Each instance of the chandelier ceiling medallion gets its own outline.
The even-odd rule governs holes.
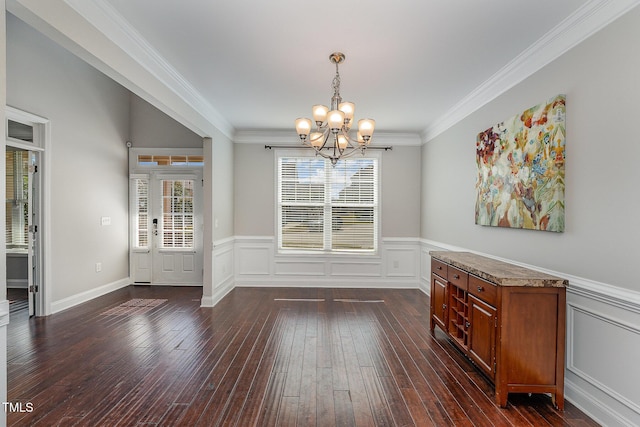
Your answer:
[[[313,120],[317,128],[312,132],[312,121],[307,118],[298,118],[295,122],[296,130],[303,144],[313,148],[317,155],[330,159],[334,166],[341,158],[345,158],[359,152],[363,154],[371,141],[376,121],[372,119],[362,119],[358,121],[358,129],[355,141],[350,134],[351,128],[354,118],[355,104],[351,102],[343,102],[340,93],[340,77],[338,67],[345,59],[345,54],[336,51],[329,56],[330,61],[336,65],[336,74],[332,81],[333,95],[331,99],[330,109],[324,105],[313,105],[312,110]]]

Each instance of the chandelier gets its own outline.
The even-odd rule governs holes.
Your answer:
[[[345,59],[345,54],[336,51],[329,56],[330,61],[336,65],[336,74],[332,81],[333,95],[331,99],[330,109],[324,105],[313,105],[312,110],[313,120],[317,128],[312,132],[312,121],[307,118],[298,118],[295,122],[296,130],[303,144],[313,148],[316,154],[329,159],[334,166],[342,158],[349,157],[359,152],[363,154],[370,143],[376,122],[372,119],[362,119],[358,121],[358,128],[355,141],[350,135],[351,127],[354,119],[355,104],[351,102],[343,102],[340,93],[340,77],[338,67]]]

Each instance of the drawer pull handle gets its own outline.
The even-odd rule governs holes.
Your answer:
[[[466,328],[468,329],[470,327],[470,323],[471,322],[467,321],[465,323]]]
[[[478,292],[480,292],[484,291],[484,288],[482,286],[478,286],[477,289]]]
[[[442,304],[442,309],[445,310],[446,308],[446,304]]]
[[[437,270],[442,270],[442,268],[443,267],[439,266],[438,265]]]
[[[461,277],[457,274],[454,274],[454,279],[458,279]]]

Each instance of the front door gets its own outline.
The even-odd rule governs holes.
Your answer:
[[[199,173],[173,174],[153,172],[149,175],[132,177],[132,188],[134,197],[132,207],[135,211],[135,219],[132,229],[133,240],[132,257],[132,274],[134,282],[142,282],[163,285],[202,285],[203,275],[203,255],[202,180]]]

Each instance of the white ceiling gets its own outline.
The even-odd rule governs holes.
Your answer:
[[[334,50],[344,52],[347,60],[340,66],[342,99],[356,102],[356,118],[375,118],[378,131],[426,134],[450,121],[469,113],[474,107],[496,96],[637,4],[639,0],[538,0],[534,2],[518,0],[328,0],[312,2],[303,0],[92,0],[101,10],[100,15],[88,10],[86,0],[63,0],[97,28],[107,28],[114,23],[145,49],[199,101],[232,127],[234,131],[292,129],[295,117],[310,116],[310,105],[318,103],[329,104],[335,67],[327,59]],[[554,94],[540,94],[542,99]]]

